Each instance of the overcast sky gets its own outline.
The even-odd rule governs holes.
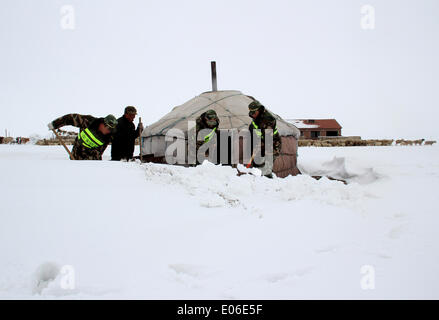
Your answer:
[[[360,135],[366,138],[439,138],[439,129],[436,123],[439,118],[439,0],[383,0],[377,1],[331,0],[199,1],[69,0],[0,0],[0,136],[6,128],[15,136],[27,136],[34,133],[47,134],[47,122],[67,113],[78,113],[102,116],[112,113],[119,117],[126,105],[136,105],[145,125],[155,122],[174,107],[211,88],[210,75],[210,60],[217,60],[219,90],[234,89],[255,97],[276,113],[285,118],[336,118],[342,126],[344,135]],[[368,4],[375,9],[375,29],[363,29],[361,7]],[[61,11],[64,5],[71,5],[74,11],[74,29],[69,18],[72,11]]]

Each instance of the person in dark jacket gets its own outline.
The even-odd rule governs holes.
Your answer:
[[[115,133],[113,136],[113,139],[111,151],[111,160],[119,161],[122,160],[129,160],[133,158],[134,148],[136,138],[140,136],[141,132],[143,131],[143,127],[141,123],[139,125],[135,130],[134,120],[137,114],[136,108],[132,106],[125,107],[124,115],[118,119],[118,121]]]

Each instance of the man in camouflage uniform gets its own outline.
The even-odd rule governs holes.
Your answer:
[[[220,121],[215,111],[210,109],[199,116],[196,120],[196,135],[195,140],[200,131],[204,129],[208,129],[211,131],[206,135],[205,135],[203,140],[199,141],[196,140],[196,155],[200,147],[205,143],[211,141],[217,133]],[[206,154],[208,157],[208,150]]]
[[[96,118],[90,115],[68,114],[56,119],[48,124],[49,129],[52,130],[68,125],[74,126],[80,128],[79,133],[73,145],[72,154],[74,160],[102,160],[102,155],[108,145],[111,141],[111,134],[117,124],[116,118],[111,114],[103,118]]]
[[[266,110],[264,106],[258,101],[254,99],[248,106],[249,110],[249,116],[253,119],[249,127],[250,132],[253,137],[253,131],[261,140],[260,146],[261,150],[261,156],[270,156],[271,153],[273,157],[273,162],[260,165],[253,163],[251,164],[255,167],[265,167],[263,174],[268,177],[272,177],[272,170],[273,164],[276,158],[280,156],[281,152],[281,138],[279,133],[277,129],[276,120],[272,114]],[[273,136],[273,150],[267,150],[268,154],[265,153],[265,145],[266,129],[271,129]]]

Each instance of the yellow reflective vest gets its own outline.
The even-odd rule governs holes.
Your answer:
[[[253,121],[252,120],[252,124],[258,137],[263,138],[263,135],[257,124]],[[274,135],[278,133],[277,127],[277,125],[274,131],[273,134]]]
[[[97,148],[103,145],[104,143],[97,138],[88,128],[85,129],[80,131],[78,135],[78,139],[84,147],[91,149]]]
[[[214,135],[217,128],[215,127],[209,134],[204,137],[204,141],[205,143],[209,142],[213,135]]]

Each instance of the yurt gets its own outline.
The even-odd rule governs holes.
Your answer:
[[[165,152],[171,141],[166,141],[165,137],[168,131],[172,129],[180,129],[186,136],[182,138],[187,140],[188,132],[188,121],[193,121],[204,112],[210,109],[215,110],[220,120],[219,130],[226,129],[247,129],[251,123],[251,119],[248,114],[248,104],[253,101],[252,98],[238,91],[229,90],[225,91],[214,91],[205,92],[181,105],[173,108],[170,112],[156,122],[146,127],[142,133],[141,137],[142,149],[142,161],[149,162],[166,163],[165,156]],[[277,177],[285,177],[289,175],[296,175],[300,173],[297,167],[297,157],[298,139],[300,135],[300,131],[292,124],[285,121],[267,107],[267,110],[270,111],[277,120],[277,127],[281,137],[282,143],[281,156],[277,158],[273,165],[273,171]]]

